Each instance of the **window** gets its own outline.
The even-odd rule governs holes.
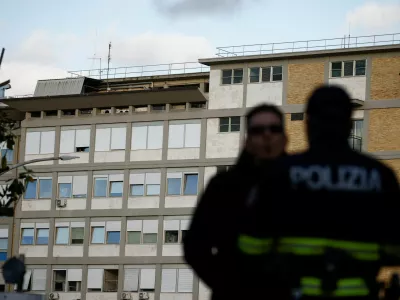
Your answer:
[[[243,82],[243,69],[233,69],[228,70],[222,70],[222,84],[238,84]]]
[[[48,245],[49,237],[49,224],[47,223],[22,223],[21,226],[21,245]]]
[[[240,117],[222,117],[224,118],[219,118],[219,132],[239,132],[240,130]]]
[[[250,68],[249,71],[249,82],[252,83],[265,82],[269,82],[282,81],[283,75],[283,70],[282,66],[272,66],[268,67],[261,67],[263,68],[258,67]]]
[[[164,220],[164,244],[178,244],[183,242],[183,239],[185,234],[188,229],[190,221],[191,220]]]
[[[73,109],[69,110],[62,110],[62,115],[65,116],[75,116],[75,110]]]
[[[155,289],[155,268],[145,268],[141,269],[135,268],[125,268],[124,273],[125,271],[123,291],[128,292],[137,292],[141,291],[148,292],[153,292]]]
[[[98,109],[100,114],[103,115],[107,114],[111,114],[111,107],[106,107],[108,108],[100,108]]]
[[[120,242],[121,221],[108,221],[106,222],[92,222],[91,225],[91,244],[119,244]]]
[[[86,198],[87,196],[87,191],[88,179],[86,175],[78,175],[74,176],[59,176],[58,179],[58,197],[61,198]]]
[[[94,197],[122,197],[123,193],[123,181],[124,175],[122,174],[111,174],[109,175],[96,175],[94,178],[94,194],[93,192]]]
[[[159,104],[157,105],[151,105],[151,111],[165,111],[166,109],[166,105],[164,104]]]
[[[1,228],[0,231],[0,262],[3,262],[7,260],[8,246],[8,229],[6,228]]]
[[[116,114],[128,114],[129,112],[129,107],[116,107]]]
[[[118,288],[118,269],[95,269],[89,268],[88,271],[87,286],[88,292],[117,292]]]
[[[158,220],[127,220],[127,244],[157,244],[158,228]]]
[[[93,109],[91,108],[89,109],[79,109],[78,111],[79,115],[85,116],[92,115],[93,111]]]
[[[61,129],[60,144],[60,153],[64,154],[67,153],[72,153],[89,152],[90,148],[90,128],[74,129],[69,129],[69,127],[64,127]]]
[[[363,150],[362,149],[362,138],[363,124],[363,120],[353,120],[352,125],[352,127],[349,139],[349,143],[352,149],[359,151]]]
[[[50,131],[34,132],[27,132],[26,136],[25,151],[26,155],[49,154],[54,154],[55,138],[55,130]]]
[[[26,191],[24,197],[24,199],[28,200],[33,199],[51,199],[52,197],[52,179],[50,178],[39,178],[29,182],[28,182]]]
[[[12,164],[14,160],[14,153],[13,149],[8,149],[7,146],[6,142],[4,142],[0,144],[1,156],[1,157],[5,157],[8,164]]]
[[[106,128],[96,128],[96,134],[95,151],[100,152],[110,151],[117,150],[125,150],[126,142],[126,127],[121,127],[124,125],[120,125],[120,127]]]
[[[138,123],[133,125],[132,129],[132,133],[131,150],[143,150],[162,149],[163,135],[163,123]]]
[[[84,235],[84,229],[85,225],[84,222],[58,222],[60,223],[56,223],[56,231],[55,244],[58,245],[83,245]]]
[[[140,106],[134,106],[133,108],[134,112],[138,113],[142,112],[146,112],[148,111],[148,107],[147,105],[144,105]]]
[[[182,172],[172,173],[172,172],[167,174],[167,195],[197,195],[198,191],[198,173],[185,172],[181,173]]]
[[[136,197],[145,196],[156,196],[160,195],[161,173],[147,173],[143,174],[130,174],[130,196]]]
[[[41,118],[41,111],[34,111],[36,112],[31,112],[30,115],[31,118]]]
[[[81,290],[82,274],[82,270],[80,269],[69,269],[67,270],[53,270],[53,291],[56,292],[80,292]]]
[[[46,290],[46,286],[47,270],[45,269],[37,269],[31,270],[27,269],[25,275],[24,274],[23,289],[25,291],[44,291]]]
[[[233,166],[217,166],[217,174],[220,173],[222,173],[227,171]]]
[[[175,104],[170,104],[170,110],[177,111],[182,111],[186,110],[186,103],[177,103]]]
[[[189,104],[190,108],[193,109],[205,109],[207,105],[206,102],[192,102],[190,103]]]
[[[45,111],[45,116],[48,117],[56,117],[58,116],[58,112],[57,110],[54,110],[50,111]]]
[[[162,268],[161,289],[161,293],[192,293],[193,289],[193,274],[192,270],[188,269],[170,269]]]
[[[332,62],[331,65],[331,77],[339,77],[360,76],[365,76],[366,74],[366,60],[356,60],[352,61],[346,61]]]
[[[169,126],[168,148],[172,149],[177,148],[199,148],[200,146],[201,125],[200,122],[193,123],[179,124],[174,124],[172,121]]]

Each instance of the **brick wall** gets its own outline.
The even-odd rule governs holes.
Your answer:
[[[308,145],[306,138],[305,127],[305,121],[291,121],[291,115],[286,113],[285,117],[285,121],[286,129],[289,141],[288,146],[287,148],[289,153],[297,152],[302,151],[307,149]]]
[[[324,83],[324,62],[318,62],[314,63],[288,64],[288,70],[287,103],[290,104],[301,104],[306,103],[307,99],[312,91],[317,87]]]
[[[368,152],[387,151],[400,151],[400,108],[388,108],[386,109],[375,109],[369,111],[368,143]]]
[[[396,99],[400,99],[400,55],[397,56],[380,58],[373,58],[372,61],[371,84],[371,99],[373,100]]]

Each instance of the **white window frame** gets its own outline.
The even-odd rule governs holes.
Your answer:
[[[26,153],[26,148],[25,151],[25,155],[39,155],[54,154],[55,150],[55,129],[51,129],[53,130],[31,131],[27,131],[25,137],[25,141],[27,141],[27,138],[28,134],[33,133],[39,133],[39,149],[38,153]],[[49,153],[50,152],[47,152],[43,153],[42,148],[42,137],[44,133],[48,133],[49,132],[53,132],[54,138],[53,151]]]
[[[152,293],[155,292],[155,288],[156,284],[155,282],[156,280],[156,276],[155,271],[156,273],[156,269],[155,267],[147,266],[145,267],[125,267],[124,270],[124,277],[123,292],[130,292],[135,293],[144,292],[148,292]],[[125,287],[126,270],[137,270],[138,272],[138,278],[137,290],[135,291],[128,291]],[[152,289],[143,289],[141,288],[142,282],[141,283],[142,277],[142,271],[144,270],[154,270],[154,288]]]
[[[81,221],[83,222],[56,222],[55,227],[54,242],[54,246],[83,246],[85,237],[85,222]],[[72,228],[83,228],[84,232],[84,236],[82,244],[73,244],[72,241]],[[56,242],[57,240],[58,228],[68,228],[68,243],[66,244],[57,244]]]
[[[88,175],[59,175],[57,178],[57,196],[58,198],[69,199],[85,199],[88,197],[88,193],[86,190],[86,197],[75,197],[74,192],[74,181],[75,177],[86,177],[86,185],[88,182]],[[71,197],[67,198],[63,197],[60,196],[60,184],[69,184],[71,185]],[[62,177],[71,177],[71,182],[62,182],[60,183],[60,178]]]
[[[166,196],[168,197],[179,196],[177,197],[184,196],[195,196],[199,194],[199,172],[195,171],[185,171],[181,172],[177,171],[179,172],[167,172],[166,185]],[[180,173],[182,174],[180,179],[181,179],[180,195],[169,195],[168,192],[168,179],[171,178],[177,178],[175,177],[168,177],[169,173],[170,175],[171,173],[175,174]],[[196,195],[188,195],[184,194],[185,186],[185,176],[187,176],[188,175],[196,175],[198,176],[197,187],[197,191]]]
[[[107,175],[94,175],[93,178],[92,199],[96,199],[113,198],[122,198],[124,195],[124,174],[109,174]],[[106,178],[107,180],[106,196],[95,196],[95,183],[97,178]],[[123,188],[122,192],[122,196],[110,196],[111,192],[111,183],[113,182],[122,182]],[[110,176],[114,176],[112,175],[117,175],[122,176],[122,180],[110,180]]]
[[[361,77],[365,77],[367,72],[367,59],[357,59],[355,60],[343,60],[331,61],[330,63],[329,78],[333,78],[331,79],[338,78],[342,78]],[[356,62],[358,61],[365,61],[365,74],[363,75],[356,75]],[[341,62],[341,76],[339,77],[333,77],[332,74],[332,64],[337,63]],[[348,75],[344,76],[344,64],[347,62],[353,62],[353,75]]]
[[[105,289],[105,273],[106,271],[115,270],[118,272],[118,276],[117,281],[121,280],[120,279],[120,277],[119,270],[115,268],[108,268],[101,267],[97,268],[89,268],[89,270],[91,269],[95,269],[102,270],[102,279],[100,291],[89,291],[89,289],[90,288],[86,287],[86,292],[89,293],[97,293],[101,292],[103,293]],[[88,275],[89,277],[89,273],[88,271]],[[109,291],[105,292],[108,293]]]
[[[68,127],[63,127],[61,128],[60,139],[60,152],[61,154],[76,153],[89,153],[90,151],[90,143],[91,129],[89,128],[83,128],[79,129],[75,128],[68,129]],[[74,152],[62,152],[61,147],[61,135],[63,131],[74,131],[74,139],[73,146]],[[76,149],[76,139],[77,131],[89,131],[89,139],[87,148],[89,148],[89,151],[87,152],[77,152]]]
[[[127,227],[126,232],[126,245],[153,245],[157,244],[159,237],[158,229],[159,223],[158,219],[147,219],[145,220],[127,220],[127,225],[128,223],[130,221],[132,221],[141,222],[140,229],[141,227],[140,231],[138,230],[132,230]],[[144,230],[144,222],[147,221],[157,221],[157,232],[149,233],[145,233]],[[130,232],[140,232],[140,243],[136,244],[132,244],[128,243],[128,233]],[[157,241],[154,243],[144,243],[144,235],[147,234],[156,234],[157,238]]]
[[[283,66],[281,65],[274,65],[272,66],[254,67],[249,67],[248,70],[248,82],[249,84],[266,83],[281,82],[283,81]],[[259,69],[258,79],[259,80],[255,82],[251,82],[251,69]],[[263,69],[267,69],[270,68],[270,76],[269,81],[262,81],[262,75]],[[282,72],[281,74],[282,78],[282,79],[278,80],[273,80],[274,70],[276,68],[281,68]]]
[[[103,221],[97,222],[95,221],[90,223],[90,245],[117,245],[114,243],[109,243],[107,242],[108,232],[119,232],[120,234],[120,243],[121,241],[121,233],[122,235],[121,228],[121,221]],[[93,234],[93,228],[103,228],[104,232],[104,242],[102,243],[94,243],[92,242]],[[119,222],[119,230],[109,230],[107,227],[111,225],[111,223],[115,223],[113,222]]]
[[[20,246],[48,246],[50,242],[50,224],[48,223],[42,222],[44,223],[38,222],[34,223],[21,223],[20,228]],[[48,229],[49,234],[48,237],[48,244],[37,244],[37,240],[38,230],[40,229]],[[33,239],[33,243],[31,244],[22,244],[22,240],[23,234],[24,229],[33,229],[33,235],[34,233]],[[28,224],[29,225],[24,225],[24,224]]]
[[[164,128],[163,124],[158,122],[154,122],[152,123],[146,123],[140,124],[142,123],[137,123],[132,125],[131,144],[131,151],[151,150],[158,150],[162,149],[163,145],[162,140],[160,146],[155,148],[149,148],[149,128],[152,127],[161,127],[162,131],[162,135],[164,136],[164,131],[163,133]],[[145,148],[135,149],[133,149],[133,138],[134,140],[133,133],[133,128],[137,128],[140,127],[146,127],[146,144]]]
[[[36,194],[34,199],[26,199],[25,196],[25,192],[24,195],[24,200],[28,201],[39,200],[48,200],[53,198],[53,192],[52,195],[50,198],[40,198],[40,180],[51,180],[53,186],[53,178],[51,177],[35,177],[33,178],[36,182]]]
[[[45,281],[46,281],[45,286],[43,290],[39,290],[33,289],[33,279],[35,271],[36,270],[47,270],[45,269],[35,268],[33,269],[27,268],[26,272],[24,277],[23,286],[27,285],[28,288],[27,289],[23,288],[23,290],[26,291],[36,291],[41,292],[46,291],[47,287],[47,272],[45,272],[46,276]],[[27,278],[27,274],[29,276],[28,281],[29,282],[26,282]],[[30,285],[30,290],[29,288]]]
[[[144,181],[143,185],[144,191],[143,195],[140,196],[132,195],[131,190],[132,185],[141,185],[143,184],[139,184],[131,183],[131,179],[129,179],[129,197],[135,198],[142,197],[159,197],[161,193],[161,171],[157,172],[146,172],[130,173],[130,177],[132,175],[143,175],[144,177]],[[160,191],[158,195],[148,195],[147,192],[147,184],[148,186],[147,179],[147,174],[159,174],[160,179],[158,184],[160,187]],[[148,184],[151,185],[156,185],[154,184]]]
[[[165,267],[164,269],[163,267],[161,272],[162,274],[163,270],[175,270],[176,274],[175,283],[175,291],[165,291],[161,290],[161,293],[193,293],[194,283],[194,275],[192,270],[187,268],[173,268]],[[179,291],[179,280],[180,270],[189,270],[192,274],[192,284],[191,291]],[[161,279],[162,279],[162,275],[161,275]],[[161,285],[162,287],[162,283],[161,281]]]
[[[65,292],[78,293],[82,291],[82,269],[76,268],[72,268],[68,269],[52,269],[52,285],[51,290],[54,292]],[[64,291],[55,291],[55,272],[58,271],[66,271],[66,275],[64,283]],[[80,270],[81,272],[81,280],[79,281],[69,281],[68,278],[69,277],[68,274],[70,270]],[[80,282],[79,287],[79,291],[70,291],[69,288],[69,282]]]
[[[201,123],[199,122],[194,122],[192,123],[170,123],[168,126],[168,131],[170,130],[170,126],[173,125],[182,125],[183,127],[183,146],[181,147],[170,147],[169,139],[168,142],[168,149],[195,149],[200,148],[201,144]],[[186,130],[187,125],[191,125],[193,124],[200,125],[199,140],[199,146],[197,147],[189,147],[185,146],[186,142]]]
[[[127,131],[127,127],[126,125],[124,126],[106,127],[97,127],[95,133],[95,146],[94,144],[95,149],[94,150],[99,153],[102,152],[109,152],[120,151],[124,151],[126,150],[127,140],[126,135]],[[109,129],[110,131],[110,139],[108,147],[108,150],[96,150],[96,141],[98,138],[97,130],[99,129]],[[125,144],[124,149],[112,149],[112,141],[113,129],[118,129],[121,128],[125,129]]]
[[[220,80],[220,84],[225,86],[227,85],[238,85],[243,84],[244,80],[244,69],[242,68],[233,68],[231,69],[221,69]],[[242,79],[240,83],[234,83],[234,77],[235,79],[234,73],[235,71],[239,71],[237,70],[242,70]],[[230,75],[231,81],[229,84],[227,83],[223,83],[223,72],[225,71],[231,71],[231,77]]]
[[[191,219],[177,219],[173,220],[167,219],[169,220],[164,220],[163,225],[163,245],[179,245],[183,243],[183,231],[188,231],[190,222],[191,222]],[[178,242],[176,243],[166,243],[166,232],[168,231],[178,231]],[[178,221],[179,223],[179,230],[166,230],[165,227],[165,221]]]

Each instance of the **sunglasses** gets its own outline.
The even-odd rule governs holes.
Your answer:
[[[261,126],[261,125],[259,126],[253,126],[248,128],[248,134],[251,135],[258,135],[262,134],[267,131],[271,132],[272,133],[283,133],[283,126],[281,125],[267,125]]]

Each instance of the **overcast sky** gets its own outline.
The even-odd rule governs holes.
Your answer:
[[[103,67],[105,66],[108,47],[108,42],[112,42],[112,67],[192,61],[197,61],[197,58],[214,56],[216,46],[222,46],[342,37],[350,31],[352,36],[400,32],[400,0],[379,0],[375,2],[359,0],[340,0],[332,1],[310,0],[123,0],[71,0],[64,2],[49,0],[14,0],[2,3],[0,21],[1,34],[0,47],[6,48],[3,64],[0,70],[0,80],[11,79],[12,89],[7,91],[7,96],[29,94],[33,93],[37,80],[66,77],[66,71],[95,68],[99,66],[98,61],[87,59],[94,56],[103,58]]]

